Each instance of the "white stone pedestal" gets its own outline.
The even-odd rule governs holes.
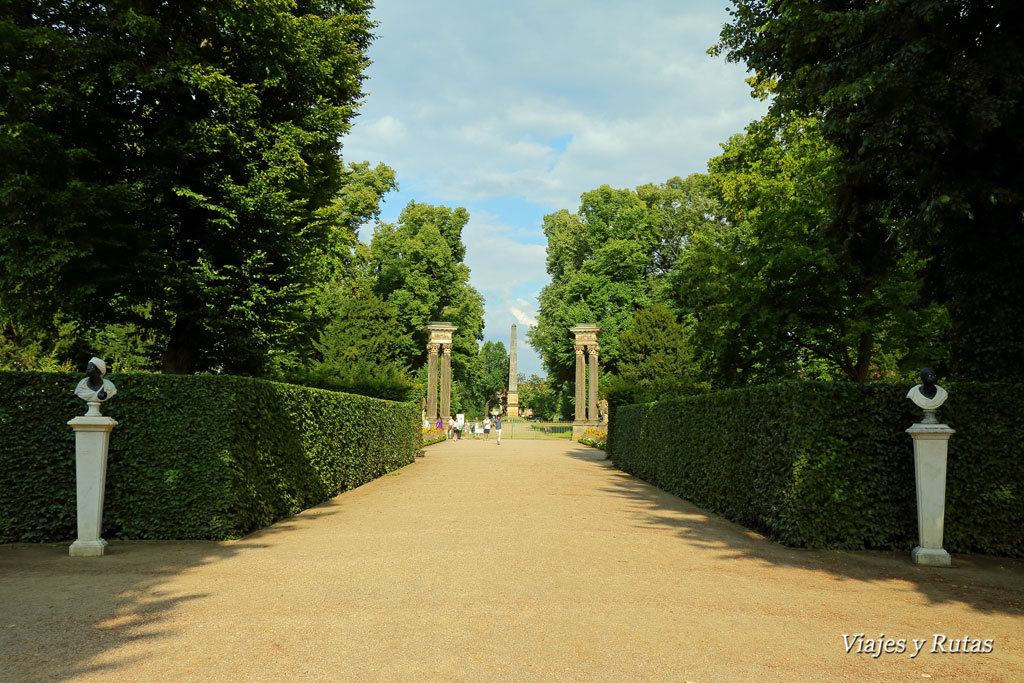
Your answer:
[[[919,536],[919,544],[912,552],[912,562],[922,565],[946,567],[951,565],[949,553],[942,548],[944,525],[945,483],[946,479],[948,440],[956,431],[944,424],[930,424],[916,423],[905,431],[913,438]]]
[[[96,417],[87,415],[74,418],[67,423],[76,431],[76,478],[78,539],[69,547],[70,556],[87,557],[103,556],[106,542],[101,536],[107,459],[110,433],[118,423],[110,417]]]

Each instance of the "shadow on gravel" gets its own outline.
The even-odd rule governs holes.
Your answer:
[[[872,583],[895,581],[910,583],[933,603],[962,603],[982,613],[1024,614],[1024,561],[979,555],[953,555],[953,568],[944,569],[920,567],[911,562],[909,552],[809,550],[783,546],[673,495],[664,492],[632,476],[622,472],[605,491],[627,497],[635,503],[640,527],[672,529],[685,542],[702,550],[717,552],[722,559],[755,559],[769,565],[794,567],[832,575],[838,579]]]
[[[146,651],[158,651],[181,625],[175,622],[180,609],[186,603],[206,598],[223,588],[215,584],[201,592],[182,592],[173,585],[175,576],[246,553],[271,551],[280,535],[323,516],[336,514],[343,503],[336,498],[237,541],[224,542],[184,541],[111,541],[103,558],[70,558],[67,550],[70,543],[0,545],[0,681],[63,681],[98,675],[112,680],[129,667],[145,667],[145,657],[120,655],[116,650],[134,643],[146,643]],[[195,669],[196,680],[202,680],[202,671]],[[248,597],[243,593],[236,598],[243,603]]]
[[[565,451],[564,454],[575,459],[599,462],[609,467],[612,467],[611,461],[606,459],[606,452],[597,448],[576,443],[572,443]]]

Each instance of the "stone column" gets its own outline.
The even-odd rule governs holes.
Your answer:
[[[427,418],[432,428],[435,424],[438,417],[438,353],[441,346],[437,343],[427,343],[428,357],[427,390]]]
[[[944,424],[918,423],[905,430],[913,439],[919,542],[912,552],[912,559],[915,564],[945,567],[951,566],[951,558],[943,547],[945,491],[948,441],[956,431]]]
[[[583,323],[569,329],[574,336],[576,355],[576,413],[573,429],[573,440],[577,439],[586,429],[597,425],[597,400],[598,396],[597,365],[598,340],[601,330],[595,323]],[[589,353],[589,374],[583,356],[584,351]],[[588,373],[590,377],[588,390],[587,377]]]
[[[583,421],[586,419],[585,412],[585,378],[584,355],[585,345],[576,344],[575,347],[576,363],[575,372],[575,421]]]
[[[599,346],[595,344],[588,345],[589,359],[588,400],[588,405],[587,420],[592,421],[597,421],[598,381],[598,354]]]
[[[511,327],[511,335],[509,369],[509,374],[507,400],[507,415],[510,417],[518,417],[519,413],[518,394],[517,357],[517,329],[515,323]]]
[[[96,557],[104,555],[106,541],[101,537],[108,450],[110,435],[117,422],[109,417],[87,415],[74,418],[67,423],[76,433],[76,456],[77,538],[69,548],[69,555],[83,557]],[[90,414],[94,405],[90,404]]]
[[[449,322],[432,322],[425,328],[428,335],[427,345],[428,353],[428,374],[427,383],[428,417],[435,424],[438,417],[447,420],[450,410],[450,358],[453,335],[458,328]],[[440,407],[438,401],[437,389],[438,385],[437,372],[438,353],[442,352],[441,386]]]
[[[451,344],[444,344],[442,352],[441,379],[441,393],[440,404],[441,416],[446,422],[450,414],[451,367]]]

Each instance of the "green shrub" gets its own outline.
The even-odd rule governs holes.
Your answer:
[[[237,537],[277,521],[413,461],[421,442],[417,407],[408,404],[240,377],[125,374],[113,377],[119,394],[104,406],[104,413],[119,421],[110,440],[103,533],[106,538],[143,539],[221,539]],[[0,542],[71,540],[76,534],[74,434],[65,421],[84,412],[85,405],[71,393],[80,376],[64,373],[0,372],[0,390],[6,398],[0,404]]]
[[[619,468],[694,503],[795,547],[910,550],[917,542],[916,505],[911,438],[903,431],[920,418],[920,412],[905,396],[909,386],[885,384],[821,383],[808,382],[730,390],[648,404],[615,406],[610,423],[609,454]],[[939,418],[958,431],[949,441],[944,544],[947,550],[1024,557],[1024,469],[1021,462],[1024,439],[1024,410],[1017,398],[1024,386],[964,383],[949,385],[950,399],[939,411]]]

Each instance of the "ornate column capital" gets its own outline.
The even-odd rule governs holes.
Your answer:
[[[587,345],[588,353],[594,354],[598,354],[600,348],[597,343],[591,343]]]
[[[437,354],[441,348],[441,344],[437,343],[428,343],[426,346],[428,353]]]
[[[585,344],[575,344],[575,353],[577,356],[581,356],[585,353],[586,346]]]
[[[442,348],[444,357],[445,356],[449,356],[450,358],[451,352],[451,344],[444,344]]]

